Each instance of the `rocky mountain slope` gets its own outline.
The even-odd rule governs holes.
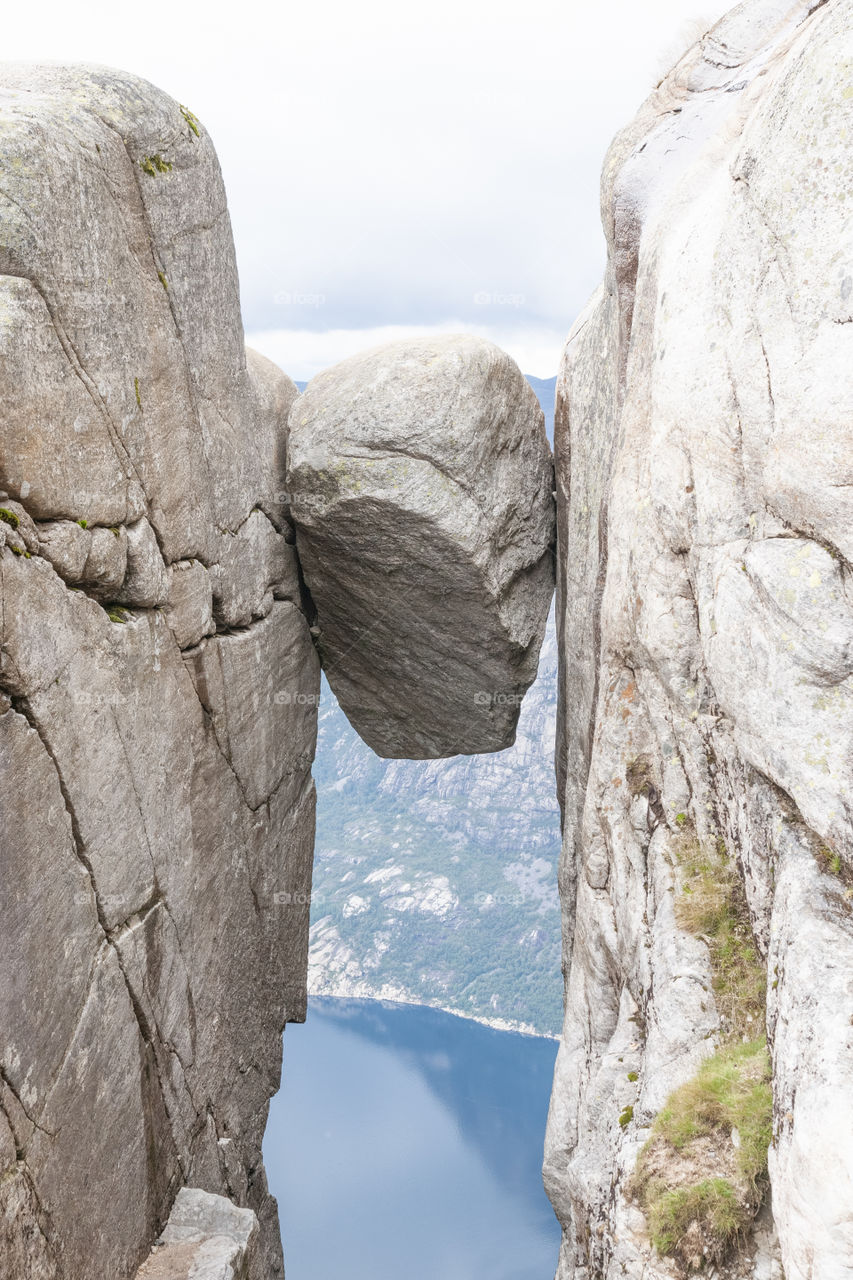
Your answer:
[[[556,426],[559,520],[560,765],[566,836],[561,866],[567,1005],[546,1148],[546,1183],[564,1229],[559,1279],[687,1274],[841,1280],[853,1276],[853,834],[850,811],[853,656],[850,479],[853,439],[852,363],[853,4],[848,0],[746,0],[685,55],[611,147],[603,171],[602,207],[609,252],[606,280],[569,339],[558,385]]]
[[[559,905],[556,892],[556,867],[560,844],[553,770],[557,657],[552,616],[540,656],[539,673],[523,704],[515,746],[498,753],[424,762],[381,760],[370,751],[350,726],[327,687],[321,704],[315,777],[318,801],[309,961],[310,994],[373,996],[435,1005],[497,1024],[557,1035],[562,1020]]]

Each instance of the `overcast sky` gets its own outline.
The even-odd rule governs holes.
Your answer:
[[[412,331],[471,328],[507,347],[527,373],[553,375],[564,336],[600,277],[604,258],[598,203],[599,170],[608,142],[684,48],[700,22],[709,25],[728,7],[724,0],[616,0],[596,5],[570,0],[432,0],[426,5],[380,0],[217,4],[153,0],[142,5],[42,3],[7,5],[3,25],[3,58],[107,62],[145,76],[191,108],[211,133],[220,157],[230,202],[248,339],[299,379],[376,340]]]

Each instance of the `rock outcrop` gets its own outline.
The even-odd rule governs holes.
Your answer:
[[[463,335],[394,343],[353,357],[316,377],[290,413],[288,485],[301,563],[318,615],[318,647],[328,679],[351,723],[379,756],[422,758],[495,751],[512,744],[523,694],[534,680],[553,588],[553,472],[542,412],[535,395],[512,360],[489,342]]]
[[[282,372],[244,350],[232,240],[220,172],[209,137],[193,115],[139,79],[98,68],[4,68],[0,74],[0,340],[3,408],[0,419],[0,868],[0,1274],[8,1280],[122,1280],[137,1271],[185,1183],[253,1208],[260,1222],[251,1280],[282,1275],[276,1207],[267,1190],[260,1149],[269,1099],[279,1084],[282,1025],[304,1016],[314,797],[311,770],[320,668],[305,615],[284,491],[285,424],[297,388]]]
[[[853,655],[851,472],[853,465],[853,235],[850,200],[853,171],[853,5],[847,0],[746,0],[685,56],[615,142],[604,165],[602,204],[609,254],[606,282],[572,332],[563,361],[557,402],[558,582],[562,704],[558,760],[566,833],[561,873],[567,979],[565,1024],[549,1122],[545,1181],[565,1232],[558,1277],[660,1277],[712,1263],[720,1274],[838,1280],[853,1276],[853,837],[850,806]],[[769,1192],[761,1163],[749,1166],[744,1133],[725,1118],[747,1096],[769,1161]],[[688,1098],[691,1122],[671,1136]],[[719,1108],[705,1106],[715,1071]],[[771,1068],[762,1067],[765,1021]]]
[[[177,1197],[164,1232],[155,1243],[150,1255],[137,1274],[136,1280],[249,1280],[253,1273],[259,1237],[257,1217],[250,1209],[236,1207],[229,1199],[194,1189],[182,1188]]]

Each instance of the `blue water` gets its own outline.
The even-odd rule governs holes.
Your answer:
[[[441,1280],[546,1280],[554,1274],[560,1233],[541,1183],[542,1144],[557,1043],[503,1032],[422,1007],[315,998],[304,1026],[289,1026],[285,1032],[283,1088],[272,1103],[264,1153],[271,1189],[279,1200],[287,1280]]]

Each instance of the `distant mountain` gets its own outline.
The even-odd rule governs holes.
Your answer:
[[[312,902],[309,989],[312,994],[383,997],[442,1007],[495,1023],[556,1035],[561,1022],[560,921],[555,879],[560,840],[553,765],[557,652],[552,615],[542,650],[538,679],[524,700],[515,746],[495,754],[425,762],[380,760],[354,733],[324,680],[315,775],[318,794],[318,822]],[[530,380],[534,387],[543,386],[553,396],[554,380]]]
[[[526,375],[527,380],[536,393],[545,415],[546,427],[548,438],[553,448],[554,417],[555,413],[556,376],[549,379],[541,379],[530,375]]]

